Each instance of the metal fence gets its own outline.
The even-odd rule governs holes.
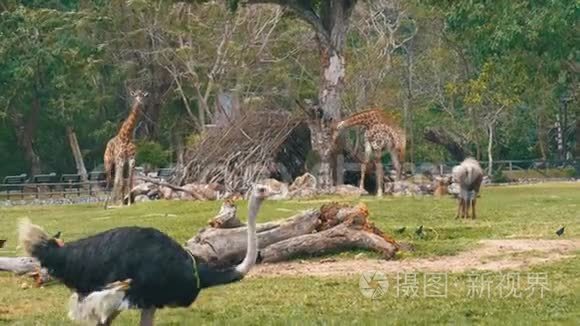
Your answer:
[[[112,189],[107,189],[106,174],[102,171],[94,171],[88,174],[88,181],[82,181],[80,175],[76,174],[63,174],[59,176],[55,173],[35,175],[29,178],[26,174],[11,176],[6,176],[0,184],[0,200],[19,199],[34,199],[65,198],[73,196],[79,197],[84,196],[91,197],[96,195],[109,193]],[[166,179],[173,174],[174,169],[164,168],[148,175],[162,179]],[[135,176],[142,174],[142,167],[137,167]]]
[[[493,166],[493,172],[502,171],[535,170],[539,171],[551,169],[576,169],[576,175],[580,175],[580,161],[568,160],[498,160],[492,162]],[[406,168],[414,173],[420,173],[427,170],[436,170],[438,174],[445,174],[450,173],[453,167],[461,163],[462,162],[449,161],[445,162],[437,163],[424,162],[412,164],[408,164]],[[489,166],[489,161],[480,161],[481,167],[487,171]]]
[[[43,198],[48,198],[74,196],[92,196],[100,193],[107,192],[106,188],[106,181],[82,181],[78,182],[58,182],[42,183],[0,184],[0,200],[2,199],[21,198],[19,199],[34,198],[38,199]]]
[[[58,179],[55,173],[35,176],[28,178],[25,174],[5,177],[3,183],[0,184],[0,200],[15,198],[17,199],[66,198],[70,196],[94,196],[98,194],[108,193],[111,189],[106,189],[106,180],[103,171],[90,172],[88,181],[81,181],[79,175],[73,174],[64,174]],[[505,171],[532,170],[541,172],[550,169],[575,169],[576,176],[580,176],[580,161],[568,161],[518,160],[499,160],[493,162],[493,171]],[[436,163],[426,162],[405,164],[405,170],[417,174],[428,172],[434,175],[450,174],[452,168],[461,162],[447,161],[449,162]],[[157,171],[149,176],[165,179],[169,178],[176,171],[171,168],[165,168]],[[344,173],[355,173],[360,172],[360,163],[344,163]],[[487,170],[488,161],[480,161],[481,167]],[[385,170],[391,170],[392,166],[385,164]],[[283,170],[283,162],[279,162],[279,168]]]

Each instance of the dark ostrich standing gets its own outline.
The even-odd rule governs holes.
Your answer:
[[[247,252],[245,258],[238,266],[217,270],[197,261],[184,247],[163,233],[153,228],[123,227],[112,229],[87,238],[63,244],[50,237],[43,229],[25,220],[20,223],[19,230],[20,243],[26,252],[39,260],[42,266],[47,268],[51,276],[61,281],[74,292],[71,298],[69,317],[74,320],[89,322],[99,325],[110,325],[114,319],[124,309],[135,308],[141,310],[141,325],[153,325],[156,308],[171,307],[189,307],[202,289],[234,282],[241,280],[256,262],[257,254],[256,218],[260,205],[269,194],[268,189],[262,186],[254,186],[249,203]]]

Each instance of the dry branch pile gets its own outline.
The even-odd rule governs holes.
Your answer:
[[[307,128],[302,118],[293,116],[287,112],[274,110],[257,110],[247,112],[228,127],[220,128],[216,127],[208,129],[201,140],[188,150],[185,167],[180,180],[176,180],[178,184],[191,183],[200,183],[204,184],[219,183],[225,186],[226,190],[233,193],[244,193],[252,183],[259,179],[270,177],[276,174],[284,174],[291,178],[304,173],[304,161],[310,148],[309,135]],[[282,163],[285,171],[279,171]]]

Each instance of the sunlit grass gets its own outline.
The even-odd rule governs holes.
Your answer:
[[[390,287],[385,295],[373,301],[360,294],[358,277],[337,277],[327,278],[305,277],[250,278],[237,284],[205,290],[189,309],[165,309],[156,318],[158,325],[227,324],[257,325],[262,324],[370,324],[374,325],[427,323],[464,324],[473,323],[496,324],[529,324],[550,323],[575,325],[580,321],[580,258],[576,257],[553,264],[536,266],[531,271],[548,273],[551,288],[544,298],[533,296],[529,298],[467,298],[467,273],[449,274],[447,298],[404,298],[395,296],[395,275],[388,275]],[[305,209],[319,206],[323,203],[338,200],[355,203],[361,199],[369,206],[372,222],[398,240],[415,244],[416,252],[399,254],[398,259],[410,259],[417,256],[451,255],[472,246],[481,239],[529,238],[556,239],[555,230],[566,224],[565,238],[577,238],[580,227],[580,183],[554,183],[527,186],[486,187],[481,194],[478,220],[455,220],[455,202],[450,198],[386,198],[378,200],[371,197],[339,199],[327,198],[317,200],[266,202],[259,218],[260,222],[287,217]],[[0,250],[2,256],[16,255],[16,226],[19,218],[28,217],[51,232],[63,231],[64,240],[68,241],[111,228],[124,225],[154,226],[182,243],[195,234],[218,210],[220,202],[194,202],[160,201],[112,210],[103,210],[102,205],[84,205],[53,207],[18,207],[0,210],[0,238],[7,238],[6,248]],[[21,325],[71,325],[65,314],[69,291],[60,285],[21,290],[21,283],[29,280],[0,272],[0,324]],[[137,311],[121,314],[119,324],[132,325],[138,323]],[[427,234],[422,240],[416,237],[413,230],[423,224]],[[522,270],[519,290],[524,291],[527,272]],[[246,218],[245,203],[239,203],[239,216]],[[351,257],[356,253],[338,254],[339,259]],[[395,234],[395,230],[405,226],[404,234]]]

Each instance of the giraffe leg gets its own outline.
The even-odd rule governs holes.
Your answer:
[[[368,164],[370,162],[370,158],[372,153],[372,149],[370,143],[367,141],[365,141],[365,154],[363,163],[361,165],[361,175],[359,187],[362,190],[364,190],[364,181]]]
[[[376,154],[375,159],[376,176],[377,192],[377,197],[382,197],[383,195],[384,172],[381,157],[382,159],[382,154],[379,150]]]
[[[115,163],[115,175],[113,189],[112,191],[113,195],[113,202],[117,202],[122,199],[121,195],[123,184],[123,177],[124,163],[122,159],[118,159]]]
[[[391,150],[390,152],[391,160],[395,169],[396,173],[396,180],[399,181],[402,179],[402,166],[400,161],[398,155],[395,150]]]
[[[472,200],[472,218],[475,219],[476,217],[476,212],[475,214],[476,208],[476,199],[474,194],[474,198]]]
[[[133,157],[129,158],[128,167],[128,179],[127,183],[128,185],[127,189],[128,197],[128,205],[130,206],[132,201],[131,200],[131,193],[133,186],[133,176],[135,165],[135,159],[136,158]]]
[[[458,200],[458,206],[457,210],[456,219],[460,218],[460,217],[462,213],[462,209],[463,201],[460,197]]]
[[[368,163],[366,161],[361,164],[361,174],[360,178],[359,187],[361,190],[364,189],[364,181],[367,165]]]

